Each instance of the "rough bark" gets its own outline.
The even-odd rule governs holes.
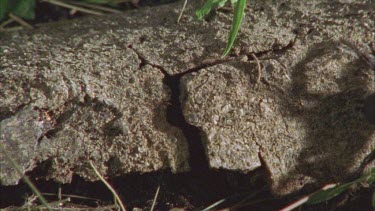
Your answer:
[[[148,8],[122,15],[84,18],[79,20],[43,25],[35,30],[4,34],[0,39],[1,54],[0,61],[0,137],[9,154],[16,160],[26,173],[44,163],[48,171],[47,177],[63,182],[69,182],[73,173],[90,180],[97,180],[87,163],[93,161],[104,175],[112,176],[135,172],[146,172],[169,168],[176,172],[188,171],[188,142],[179,124],[168,123],[166,115],[172,93],[179,93],[182,111],[188,123],[200,129],[202,136],[202,141],[210,168],[247,172],[262,166],[268,170],[273,193],[281,195],[291,193],[309,184],[318,185],[329,182],[346,180],[374,166],[373,153],[375,146],[375,127],[366,113],[367,99],[375,90],[374,76],[375,14],[371,1],[356,2],[348,1],[249,1],[236,46],[229,57],[221,59],[232,14],[219,10],[209,20],[197,21],[193,17],[194,5],[190,7],[178,25],[176,21],[181,3],[153,8]],[[2,185],[15,184],[20,178],[2,155],[0,157]],[[174,81],[179,87],[170,86],[166,79]],[[254,56],[260,60],[259,68]]]

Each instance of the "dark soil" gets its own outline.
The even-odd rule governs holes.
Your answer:
[[[302,197],[303,193],[296,195],[283,198],[275,198],[269,192],[263,169],[258,169],[250,174],[243,174],[227,171],[214,171],[202,172],[202,174],[194,173],[187,173],[174,175],[167,171],[144,174],[129,174],[125,176],[114,178],[108,181],[119,194],[127,209],[131,210],[138,208],[149,210],[153,201],[157,187],[161,186],[154,210],[168,210],[172,208],[182,208],[185,210],[201,210],[210,205],[224,198],[227,200],[215,209],[229,207],[233,207],[233,210],[277,210]],[[38,188],[43,193],[51,193],[55,195],[45,197],[50,202],[59,201],[57,195],[60,187],[62,194],[87,197],[92,199],[83,199],[71,197],[70,203],[66,203],[61,207],[80,208],[87,208],[92,207],[103,208],[113,204],[113,197],[111,193],[102,182],[86,182],[82,178],[75,176],[71,184],[59,184],[49,181],[39,181],[37,178],[41,175],[42,169],[37,169],[29,174]],[[372,190],[369,188],[341,195],[326,203],[315,206],[305,206],[303,210],[372,210],[371,203]],[[25,204],[27,197],[33,195],[30,189],[24,182],[16,186],[0,187],[0,208],[19,207]]]

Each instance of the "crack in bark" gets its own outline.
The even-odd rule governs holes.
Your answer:
[[[297,40],[298,36],[299,35],[296,35],[293,40],[290,41],[286,46],[282,46],[279,48],[272,48],[267,50],[256,52],[247,52],[243,50],[238,54],[230,55],[229,56],[224,58],[208,59],[202,61],[202,64],[200,64],[194,67],[188,69],[177,74],[175,75],[181,77],[187,74],[198,72],[199,70],[210,67],[220,64],[227,63],[227,62],[239,60],[242,56],[246,56],[247,61],[254,61],[254,59],[251,54],[253,54],[258,58],[261,60],[266,60],[261,58],[262,56],[272,52],[276,54],[281,54],[287,51],[292,48]]]
[[[158,70],[164,75],[163,83],[170,88],[171,94],[168,107],[167,108],[167,122],[172,125],[179,128],[183,133],[188,142],[190,158],[189,159],[189,163],[192,171],[197,173],[209,170],[208,160],[203,143],[202,132],[199,128],[188,123],[183,114],[180,98],[180,80],[184,75],[197,72],[202,69],[229,62],[238,60],[242,56],[247,56],[249,61],[253,60],[250,54],[254,54],[258,57],[261,57],[269,52],[282,53],[293,47],[297,37],[287,45],[279,49],[272,49],[256,53],[252,52],[248,53],[243,52],[239,55],[234,55],[224,58],[211,59],[203,60],[201,64],[195,66],[175,75],[168,74],[168,72],[161,66],[150,62],[139,53],[131,44],[127,46],[130,49],[135,53],[140,61],[139,68],[142,69],[145,65],[149,65]],[[52,124],[52,128],[44,132],[37,138],[37,145],[39,145],[44,138],[48,139],[62,129],[64,124],[67,120],[80,106],[92,106],[98,103],[108,107],[114,113],[115,117],[111,122],[112,123],[121,118],[122,114],[118,110],[118,109],[106,104],[105,102],[101,102],[97,99],[93,99],[87,94],[85,84],[83,88],[85,95],[85,102],[81,105],[76,98],[74,98],[64,103],[64,107],[69,108],[60,114],[59,109],[46,111],[42,109],[41,112],[48,117],[55,120]],[[261,157],[262,146],[256,143],[259,148],[258,154]],[[111,130],[111,124],[107,124],[104,130]],[[65,75],[63,75],[65,81],[66,80]]]
[[[127,45],[127,48],[133,51],[137,56],[140,61],[139,66],[138,68],[141,69],[147,64],[148,64],[148,61],[144,58],[142,57],[140,53],[133,48],[132,44],[128,44],[130,45]]]
[[[149,65],[158,70],[164,75],[163,83],[168,87],[171,93],[170,94],[169,104],[167,108],[167,114],[166,118],[168,123],[180,129],[184,135],[188,143],[189,153],[189,163],[192,173],[200,174],[201,173],[209,170],[208,161],[199,128],[188,123],[184,117],[181,105],[180,99],[180,80],[182,76],[188,73],[194,72],[198,71],[206,66],[205,65],[196,67],[186,71],[180,74],[172,75],[168,74],[166,70],[161,65],[153,64],[143,57],[132,45],[126,46],[133,51],[141,62],[140,61],[139,69],[146,65]]]
[[[285,53],[285,52],[294,47],[294,45],[298,38],[298,35],[296,35],[286,46],[282,46],[279,48],[272,48],[267,50],[256,52],[248,52],[244,50],[242,50],[239,55],[239,56],[244,55],[248,57],[246,58],[250,61],[253,61],[254,59],[252,56],[253,53],[258,59],[263,60],[265,60],[261,58],[262,56],[272,52],[272,53],[279,54]]]
[[[173,75],[169,74],[161,65],[154,64],[149,61],[130,44],[126,46],[135,53],[140,61],[139,68],[142,69],[145,65],[149,65],[158,70],[164,75],[163,83],[170,89],[171,93],[168,107],[167,108],[167,122],[172,125],[180,129],[183,133],[188,143],[189,149],[189,164],[191,168],[191,172],[198,174],[209,171],[209,162],[203,142],[202,132],[200,128],[190,124],[186,120],[183,114],[180,98],[180,80],[184,75],[197,72],[202,69],[229,62],[238,60],[242,56],[246,56],[248,61],[251,61],[255,59],[251,56],[253,54],[260,57],[271,52],[278,53],[276,54],[283,53],[292,48],[297,39],[297,35],[289,44],[278,49],[273,48],[265,51],[257,52],[242,52],[238,55],[234,55],[224,58],[211,59],[203,60],[202,63],[179,73]],[[261,154],[262,146],[258,143],[255,144],[259,147],[258,156],[262,166],[264,166],[264,161]]]

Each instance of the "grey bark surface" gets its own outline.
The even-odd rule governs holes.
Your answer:
[[[149,172],[169,168],[176,173],[189,170],[187,143],[181,131],[166,122],[166,109],[169,99],[169,89],[162,81],[164,76],[159,70],[149,65],[140,66],[140,61],[136,53],[127,46],[127,42],[123,42],[111,31],[102,27],[97,31],[91,27],[96,22],[87,19],[82,22],[68,23],[54,27],[46,26],[36,31],[17,33],[0,38],[2,50],[0,78],[1,82],[1,98],[0,102],[1,116],[0,130],[1,140],[5,145],[8,154],[15,159],[25,173],[44,162],[48,169],[48,177],[61,182],[70,182],[73,173],[89,180],[98,179],[90,168],[88,161],[93,161],[103,175],[114,176],[132,172]],[[20,178],[1,153],[1,184],[16,184]]]
[[[263,44],[261,49],[252,47],[249,51],[246,47],[255,45],[249,40],[243,41],[242,50],[248,56],[239,61],[216,65],[202,69],[198,72],[184,76],[181,82],[183,110],[188,122],[202,129],[210,167],[244,171],[252,170],[264,165],[268,169],[273,192],[281,195],[293,192],[308,184],[325,184],[329,182],[342,181],[354,175],[363,168],[371,169],[375,166],[372,158],[375,147],[375,127],[367,121],[362,110],[365,99],[375,91],[373,61],[375,32],[371,26],[375,26],[375,13],[366,9],[371,7],[370,2],[360,4],[348,3],[316,1],[273,4],[268,1],[256,1],[250,8],[244,22],[252,25],[249,33],[246,25],[241,33],[250,35],[249,39],[254,39],[261,44],[264,39],[269,40],[268,31],[261,29],[267,28],[278,43],[286,37],[293,42],[288,47],[285,43],[275,47],[275,43],[268,45]],[[257,65],[251,57],[251,53],[262,56],[259,83]],[[358,51],[362,46],[362,51],[369,53],[369,60],[361,57]],[[297,33],[294,41],[283,31]],[[344,39],[351,40],[361,46],[357,49]]]
[[[208,21],[196,21],[193,15],[194,8],[192,4],[178,25],[176,21],[181,3],[144,9],[124,15],[87,18],[66,22],[44,25],[35,30],[11,33],[0,36],[0,139],[9,153],[20,165],[25,173],[47,162],[48,178],[67,183],[75,173],[89,180],[97,180],[87,161],[92,160],[103,175],[114,176],[134,172],[148,172],[169,168],[176,172],[188,171],[188,145],[180,129],[172,126],[166,120],[166,111],[171,89],[162,82],[165,76],[182,76],[180,101],[186,121],[200,129],[210,168],[247,172],[262,166],[268,170],[272,191],[280,195],[291,193],[309,184],[317,185],[344,180],[374,166],[371,156],[375,148],[375,126],[367,121],[362,111],[363,103],[375,90],[375,76],[371,64],[375,50],[375,13],[371,1],[356,2],[346,1],[297,1],[277,2],[261,0],[249,3],[234,52],[230,57],[221,58],[231,20],[231,14],[220,10]],[[16,184],[20,177],[0,154],[1,183],[5,185]],[[251,54],[259,58],[262,67],[260,71]]]

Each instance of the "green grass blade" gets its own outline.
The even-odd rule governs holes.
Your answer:
[[[7,12],[8,8],[8,0],[0,0],[0,20],[3,19],[8,11]]]
[[[203,7],[197,10],[196,13],[197,18],[200,20],[210,12],[213,7],[220,7],[224,6],[224,4],[228,1],[226,0],[208,0],[203,6]]]
[[[330,200],[348,189],[354,184],[358,184],[362,182],[365,182],[369,184],[373,183],[375,180],[375,168],[374,168],[370,170],[370,172],[355,180],[329,189],[320,191],[310,196],[307,202],[305,203],[310,204],[315,204]]]
[[[347,184],[340,185],[336,187],[325,190],[320,191],[316,193],[309,197],[308,201],[305,203],[310,204],[315,204],[330,200],[340,194],[346,190],[351,187],[352,183],[345,183]]]
[[[223,56],[225,56],[228,54],[232,47],[239,30],[244,15],[244,11],[246,4],[246,0],[238,0],[235,7],[235,12],[233,18],[232,24],[226,48],[224,52]]]
[[[35,7],[36,3],[35,0],[19,0],[18,2],[17,0],[17,5],[15,7],[11,12],[20,17],[27,19],[34,19],[35,17]]]

